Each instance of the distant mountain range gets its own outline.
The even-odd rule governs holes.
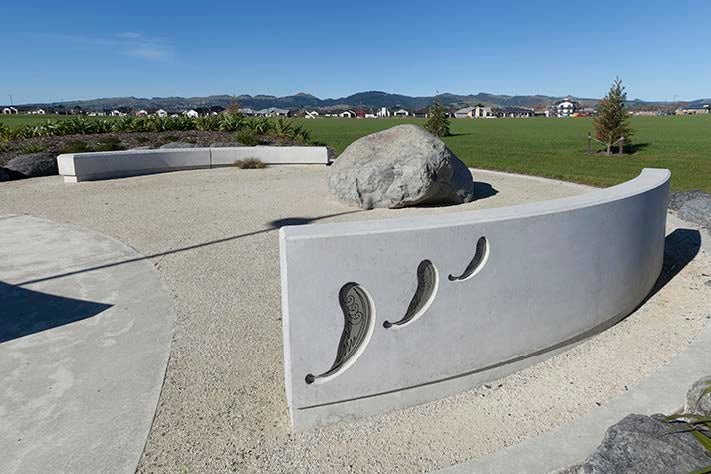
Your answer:
[[[362,107],[376,109],[382,107],[400,107],[411,110],[419,109],[431,105],[435,97],[431,96],[423,96],[415,97],[378,91],[368,91],[354,94],[346,97],[322,99],[310,94],[304,93],[282,97],[267,95],[241,95],[237,96],[221,95],[202,97],[157,97],[151,98],[121,97],[36,104],[29,104],[25,106],[54,108],[62,106],[65,108],[80,107],[85,110],[99,110],[126,107],[134,110],[145,109],[154,109],[177,110],[201,107],[226,106],[236,101],[243,107],[258,109],[273,107],[295,110],[307,108],[312,109],[331,110]],[[496,107],[514,107],[543,108],[563,98],[543,95],[500,95],[481,92],[477,94],[463,95],[444,93],[436,96],[442,104],[448,107],[463,107],[480,104]],[[678,105],[711,103],[711,99],[700,99],[689,102],[652,102],[635,99],[627,102],[631,108],[667,108]],[[572,97],[582,103],[582,107],[594,107],[600,99]]]

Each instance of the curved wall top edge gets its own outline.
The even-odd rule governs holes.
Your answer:
[[[437,215],[332,223],[322,223],[282,227],[279,232],[284,238],[291,239],[321,237],[327,237],[337,235],[357,235],[363,233],[395,232],[419,229],[430,229],[515,218],[519,218],[550,214],[599,205],[652,191],[669,180],[671,176],[669,169],[655,168],[644,168],[636,178],[617,185],[574,196],[511,206],[464,211]]]

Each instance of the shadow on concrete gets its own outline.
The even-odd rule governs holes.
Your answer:
[[[262,229],[246,233],[213,240],[144,256],[127,259],[68,272],[30,280],[19,283],[17,285],[27,285],[74,275],[83,273],[117,266],[138,261],[166,256],[239,239],[273,231],[287,225],[302,225],[325,219],[364,211],[362,209],[355,210],[309,218],[305,217],[294,217],[279,219],[267,223],[267,228]]]
[[[94,316],[111,307],[112,305],[63,297],[39,292],[0,282],[0,343],[19,338],[50,329],[86,319]]]
[[[498,190],[496,190],[490,183],[474,181],[474,199],[479,200],[488,198],[498,194]]]
[[[642,304],[658,292],[665,286],[695,258],[701,247],[701,235],[699,231],[694,229],[678,228],[665,237],[664,259],[661,272],[657,280]]]

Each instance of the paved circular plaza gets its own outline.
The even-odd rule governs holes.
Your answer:
[[[144,309],[144,320],[175,321],[165,377],[152,424],[149,415],[156,398],[144,397],[141,419],[148,436],[118,450],[142,472],[171,471],[379,472],[433,470],[476,459],[569,423],[621,397],[687,350],[708,322],[708,255],[694,243],[697,233],[670,219],[663,275],[650,297],[636,312],[612,328],[555,357],[472,391],[390,414],[299,433],[290,432],[283,379],[278,236],[279,226],[455,212],[547,200],[588,192],[591,188],[543,179],[473,170],[480,199],[460,206],[361,211],[333,201],[326,188],[326,167],[284,166],[259,170],[219,169],[184,172],[66,185],[59,176],[5,183],[0,188],[0,224],[4,230],[24,225],[44,226],[51,239],[5,238],[3,251],[12,254],[25,247],[24,259],[11,266],[0,262],[0,280],[9,285],[95,303],[131,308],[130,313]],[[103,282],[97,288],[61,294],[77,275],[63,275],[61,262],[24,276],[22,268],[35,265],[31,250],[41,246],[88,257],[78,264],[88,285],[93,274]],[[25,340],[59,331],[65,340],[99,325],[92,315],[28,336]],[[135,353],[168,350],[159,330],[155,339],[135,339]],[[111,283],[111,272],[122,272],[125,284],[143,290],[122,304],[122,282]],[[158,393],[163,370],[154,371],[141,393]],[[163,291],[170,307],[136,304]],[[127,374],[97,356],[94,369],[105,363],[107,373]],[[32,283],[52,275],[52,287],[32,287]],[[16,469],[29,466],[26,459],[13,458]],[[96,429],[120,431],[108,421]],[[9,342],[15,350],[24,338],[18,337]],[[67,360],[75,357],[70,346],[64,348]],[[103,449],[100,441],[81,450]],[[85,308],[101,316],[102,307]],[[85,239],[95,239],[92,247],[81,243]],[[46,396],[37,386],[36,397]],[[126,375],[125,384],[137,383]]]

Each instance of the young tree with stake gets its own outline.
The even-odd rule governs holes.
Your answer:
[[[606,154],[611,155],[613,145],[619,143],[629,143],[633,132],[628,122],[629,118],[625,108],[626,92],[621,79],[616,78],[611,87],[608,93],[601,101],[598,106],[597,114],[593,121],[595,128],[596,139],[606,145]],[[623,150],[621,144],[620,149],[621,154]]]

